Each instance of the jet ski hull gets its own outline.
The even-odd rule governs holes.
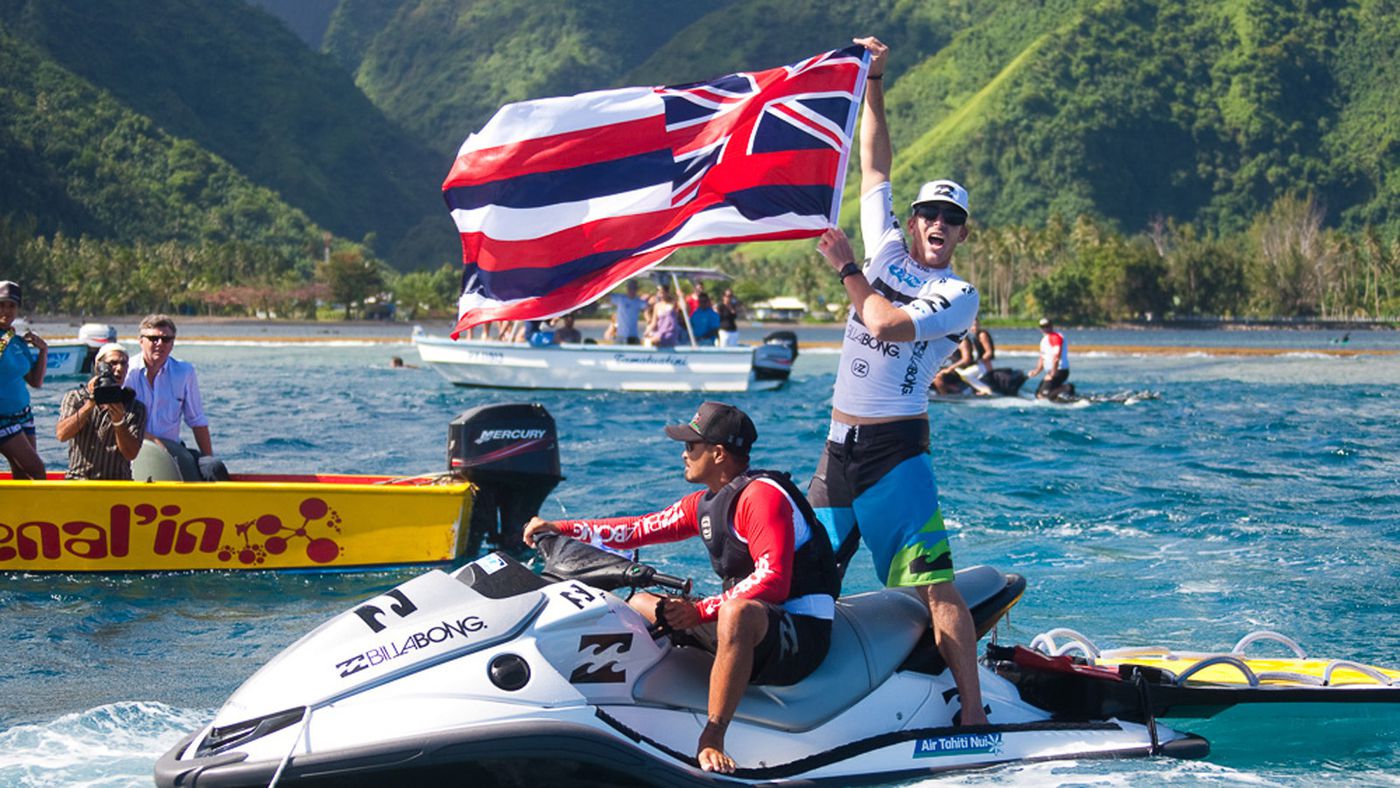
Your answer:
[[[1072,759],[1145,757],[1157,755],[1185,758],[1202,758],[1210,751],[1205,739],[1187,734],[1154,745],[1147,727],[1118,721],[1074,723],[1052,722],[899,731],[848,743],[834,750],[789,762],[739,770],[728,777],[699,772],[688,754],[677,752],[628,727],[601,709],[595,709],[596,725],[551,721],[505,723],[378,743],[348,750],[301,754],[287,760],[249,760],[240,752],[185,760],[180,756],[194,746],[199,734],[191,734],[158,761],[155,774],[157,785],[232,788],[269,785],[275,777],[279,785],[465,784],[475,786],[561,785],[578,786],[704,786],[739,783],[848,785],[860,782],[903,780],[1004,763]]]
[[[1114,758],[1165,754],[1199,758],[1208,750],[1204,740],[1168,729],[1110,719],[1064,722],[1022,700],[1013,684],[980,668],[983,702],[993,726],[956,727],[961,708],[950,671],[919,653],[937,650],[927,639],[928,609],[916,595],[897,590],[874,591],[837,600],[830,652],[819,669],[793,687],[749,686],[729,727],[725,748],[741,768],[723,779],[699,770],[693,754],[705,722],[711,655],[650,633],[643,618],[606,589],[607,567],[578,567],[588,575],[535,574],[507,556],[493,554],[453,572],[430,571],[327,621],[268,663],[235,692],[209,725],[160,758],[155,777],[161,786],[446,782],[497,785],[549,784],[656,785],[861,783],[882,782],[1002,763],[1070,758]],[[1025,581],[986,566],[960,571],[956,583],[982,633],[1020,597]],[[633,563],[616,571],[619,576],[639,575]]]

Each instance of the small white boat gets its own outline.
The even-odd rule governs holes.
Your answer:
[[[105,324],[89,323],[81,326],[77,338],[69,339],[47,339],[48,347],[46,376],[75,376],[90,373],[96,352],[105,344],[116,341],[117,335],[115,327]]]
[[[781,387],[788,379],[798,352],[796,335],[788,331],[771,332],[758,346],[723,347],[699,346],[694,343],[663,348],[634,345],[563,344],[542,346],[487,340],[458,340],[425,334],[421,327],[415,327],[412,339],[423,361],[458,386],[509,388],[632,391],[701,391],[734,392],[769,390]],[[680,294],[679,277],[694,281],[728,279],[727,275],[711,269],[660,266],[649,270],[646,275],[660,283],[668,280],[675,293]],[[687,336],[693,336],[687,313],[681,308]]]
[[[544,346],[486,340],[458,341],[426,334],[417,326],[412,337],[422,360],[454,385],[526,389],[568,389],[630,391],[751,391],[777,389],[789,378],[796,351],[795,340],[789,332],[778,332],[761,345],[723,348],[682,346],[666,348],[621,345],[567,344]]]

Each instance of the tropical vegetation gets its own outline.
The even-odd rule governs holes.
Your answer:
[[[215,3],[156,0],[116,7],[94,0],[0,0],[0,277],[25,281],[35,310],[87,313],[178,309],[209,314],[312,315],[327,301],[348,315],[392,297],[401,317],[454,308],[456,237],[437,193],[457,144],[505,102],[629,84],[663,84],[788,62],[870,32],[892,44],[893,57],[886,83],[896,154],[896,196],[911,194],[927,177],[954,177],[972,190],[974,222],[956,267],[979,285],[987,315],[1098,321],[1204,316],[1395,319],[1400,309],[1400,0],[582,0],[546,8],[521,0],[264,0]],[[811,302],[833,301],[843,294],[806,242],[685,250],[682,261],[716,265],[735,275],[742,296],[795,294]],[[855,160],[840,219],[855,230]]]

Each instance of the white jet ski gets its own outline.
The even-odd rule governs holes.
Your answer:
[[[323,623],[268,663],[241,686],[205,728],[185,738],[157,762],[155,778],[161,786],[231,786],[283,784],[641,785],[846,784],[907,779],[939,772],[1017,761],[1161,755],[1202,758],[1209,749],[1204,739],[1165,728],[1110,719],[1066,722],[1022,700],[1013,684],[984,668],[979,671],[990,725],[958,728],[959,698],[929,634],[927,607],[912,594],[886,589],[840,599],[829,654],[817,672],[793,687],[750,686],[729,729],[725,745],[740,769],[727,777],[701,771],[693,755],[705,721],[710,654],[673,645],[611,590],[657,586],[689,592],[689,583],[563,537],[545,537],[539,546],[546,560],[543,577],[498,552],[451,572],[430,571]],[[1019,599],[1026,581],[985,566],[959,571],[956,583],[973,611],[979,638]]]

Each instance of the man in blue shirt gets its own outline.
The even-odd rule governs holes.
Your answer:
[[[133,359],[125,380],[125,386],[134,390],[137,399],[145,405],[147,412],[146,436],[165,440],[166,447],[174,455],[184,448],[180,438],[182,421],[190,427],[199,450],[200,458],[190,456],[187,448],[183,452],[186,456],[175,456],[186,479],[209,478],[211,472],[203,469],[214,466],[212,443],[194,365],[171,357],[176,334],[175,324],[168,315],[154,314],[142,319],[139,330],[142,354]]]
[[[709,296],[701,290],[697,297],[697,307],[690,317],[690,323],[698,345],[707,346],[716,346],[720,323],[720,318],[717,312],[712,308]]]

